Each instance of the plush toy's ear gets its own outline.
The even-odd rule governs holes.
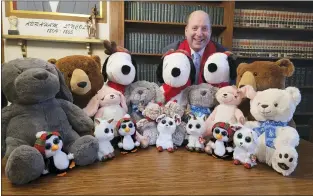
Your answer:
[[[99,56],[95,55],[91,56],[91,58],[95,61],[96,61],[97,64],[99,68],[100,71],[101,69],[101,60]]]
[[[135,72],[135,77],[133,81],[133,83],[137,81],[137,70],[138,72],[137,68],[137,64],[135,60],[134,61],[133,57],[131,57],[133,66],[134,66],[135,70],[136,74]]]
[[[198,85],[191,85],[193,86],[189,86],[182,91],[182,93],[180,105],[185,108],[189,102],[189,95],[190,91],[198,87],[196,86]]]
[[[71,91],[70,91],[65,82],[63,74],[57,67],[54,68],[57,70],[60,86],[60,91],[56,94],[55,98],[63,99],[69,101],[69,102],[73,102],[73,99]]]
[[[275,65],[279,66],[284,76],[288,77],[292,76],[295,70],[295,68],[293,64],[289,59],[284,58],[282,59],[281,59],[275,62]]]
[[[98,118],[96,118],[94,119],[95,125],[99,125],[100,123],[100,119]]]
[[[157,124],[158,123],[167,115],[163,114],[159,116],[158,116],[156,120]]]
[[[106,71],[106,67],[110,56],[108,56],[105,61],[102,68],[102,73],[104,80],[104,82],[106,82],[108,78],[107,72]]]
[[[205,114],[203,115],[202,116],[203,121],[207,121],[206,120],[208,117],[209,116]]]
[[[188,57],[188,59],[190,63],[190,69],[191,67],[190,72],[190,77],[189,77],[191,81],[191,84],[194,84],[198,82],[196,80],[195,82],[196,75],[195,77],[196,71],[195,66],[192,59]]]
[[[230,78],[231,80],[235,80],[237,75],[237,67],[238,65],[236,61],[237,57],[234,54],[230,53],[227,58],[229,65],[230,74]]]
[[[301,94],[298,88],[294,87],[287,87],[285,90],[290,94],[293,101],[294,101],[295,105],[298,105],[300,103],[301,99]]]
[[[130,105],[130,99],[131,93],[134,89],[133,85],[134,86],[137,86],[133,83],[129,84],[131,85],[126,86],[125,90],[124,95],[126,99],[126,103],[129,107]]]
[[[114,119],[111,119],[109,120],[108,121],[109,124],[113,122]]]
[[[163,84],[164,83],[163,74],[163,60],[165,59],[161,59],[161,61],[158,66],[156,72],[157,79],[159,83]]]
[[[48,60],[48,62],[55,65],[57,61],[55,58],[52,58]]]
[[[177,114],[174,115],[175,122],[177,126],[181,124],[181,117]]]
[[[119,94],[121,100],[121,104],[120,102],[122,108],[123,108],[126,113],[127,113],[128,109],[126,102],[126,99],[124,95],[120,93]]]
[[[252,136],[255,144],[256,143],[258,142],[258,136],[257,132],[253,131],[251,131]]]
[[[255,95],[256,97],[256,92],[253,87],[249,85],[245,85],[245,86],[240,88],[239,91],[240,92],[242,92],[244,96],[251,100],[254,99]]]
[[[165,98],[164,95],[160,89],[160,88],[156,83],[152,82],[151,81],[151,85],[152,85],[155,92],[155,99],[151,101],[154,101],[158,103],[163,103],[165,102]]]

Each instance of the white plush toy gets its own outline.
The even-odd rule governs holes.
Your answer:
[[[193,151],[194,150],[198,152],[203,151],[204,151],[204,145],[205,139],[204,141],[203,134],[204,134],[206,130],[205,123],[206,115],[204,115],[200,117],[196,117],[196,116],[191,114],[187,124],[186,129],[188,136],[188,142],[187,147],[186,145],[187,150]]]
[[[284,90],[280,89],[268,89],[263,91],[257,92],[256,96],[250,101],[250,112],[257,121],[248,121],[245,125],[253,128],[259,135],[256,155],[258,160],[266,163],[274,168],[278,172],[285,176],[289,175],[296,169],[298,155],[295,147],[299,145],[299,133],[293,128],[286,125],[291,119],[295,111],[296,107],[301,101],[301,95],[299,89],[295,87],[288,87]]]
[[[174,147],[172,135],[173,135],[176,129],[176,125],[177,126],[181,123],[181,119],[179,115],[174,115],[174,118],[169,117],[164,114],[161,114],[156,120],[158,124],[157,123],[158,137],[156,143],[157,150],[160,152],[161,152],[165,149],[167,149],[168,152],[174,152]]]
[[[248,169],[252,168],[253,166],[257,165],[256,160],[256,152],[258,136],[256,132],[251,129],[246,127],[241,128],[235,132],[234,138],[233,138],[235,146],[233,154],[234,163],[235,165],[244,164],[244,167]]]
[[[98,140],[99,146],[98,155],[98,159],[99,161],[103,161],[114,158],[115,157],[114,153],[114,149],[110,142],[114,137],[114,128],[112,124],[110,124],[113,120],[114,119],[109,120],[109,121],[98,118],[96,118],[95,121],[95,128],[94,135],[97,140]]]

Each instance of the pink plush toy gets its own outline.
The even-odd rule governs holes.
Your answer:
[[[219,89],[216,94],[216,98],[219,103],[218,107],[217,105],[206,121],[206,127],[208,127],[207,131],[207,135],[211,135],[212,133],[212,126],[213,126],[215,122],[223,122],[231,124],[236,124],[238,123],[243,125],[245,121],[245,118],[241,110],[236,107],[241,103],[242,99],[246,97],[250,99],[254,96],[256,92],[254,90],[252,86],[247,85],[243,87],[239,89],[238,90],[236,86],[227,86]]]

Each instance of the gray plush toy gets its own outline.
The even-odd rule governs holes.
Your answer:
[[[149,102],[154,101],[152,102],[159,103],[164,103],[164,96],[160,89],[160,88],[156,83],[145,81],[138,81],[136,82],[131,84],[126,87],[125,92],[124,94],[126,98],[126,102],[129,108],[129,112],[131,116],[136,122],[143,118],[142,112]]]
[[[183,91],[181,104],[183,108],[186,108],[186,112],[185,115],[192,114],[198,117],[202,116],[204,115],[209,116],[212,110],[218,103],[215,98],[215,95],[218,89],[218,88],[212,86],[212,85],[206,83],[202,83],[198,85],[193,85],[188,87]]]
[[[84,166],[92,163],[97,159],[98,143],[96,139],[90,135],[93,127],[93,122],[80,108],[72,104],[72,96],[64,81],[63,75],[54,65],[39,59],[27,58],[25,59],[16,59],[2,65],[2,89],[8,100],[12,104],[2,109],[1,136],[2,142],[2,152],[5,152],[4,158],[6,160],[5,174],[12,183],[17,184],[25,184],[37,178],[42,174],[45,165],[43,157],[39,151],[33,147],[36,140],[36,133],[42,131],[58,131],[63,139],[65,152],[69,152],[74,154],[76,165]]]

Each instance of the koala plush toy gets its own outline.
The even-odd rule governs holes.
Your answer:
[[[299,136],[297,130],[287,125],[287,124],[292,118],[297,106],[301,100],[301,95],[299,89],[295,87],[288,87],[285,89],[269,89],[257,92],[256,94],[250,102],[250,112],[257,121],[249,121],[244,125],[252,128],[259,134],[256,154],[258,161],[266,163],[279,173],[285,176],[290,175],[295,169],[297,165],[298,154],[294,147],[299,146]]]

